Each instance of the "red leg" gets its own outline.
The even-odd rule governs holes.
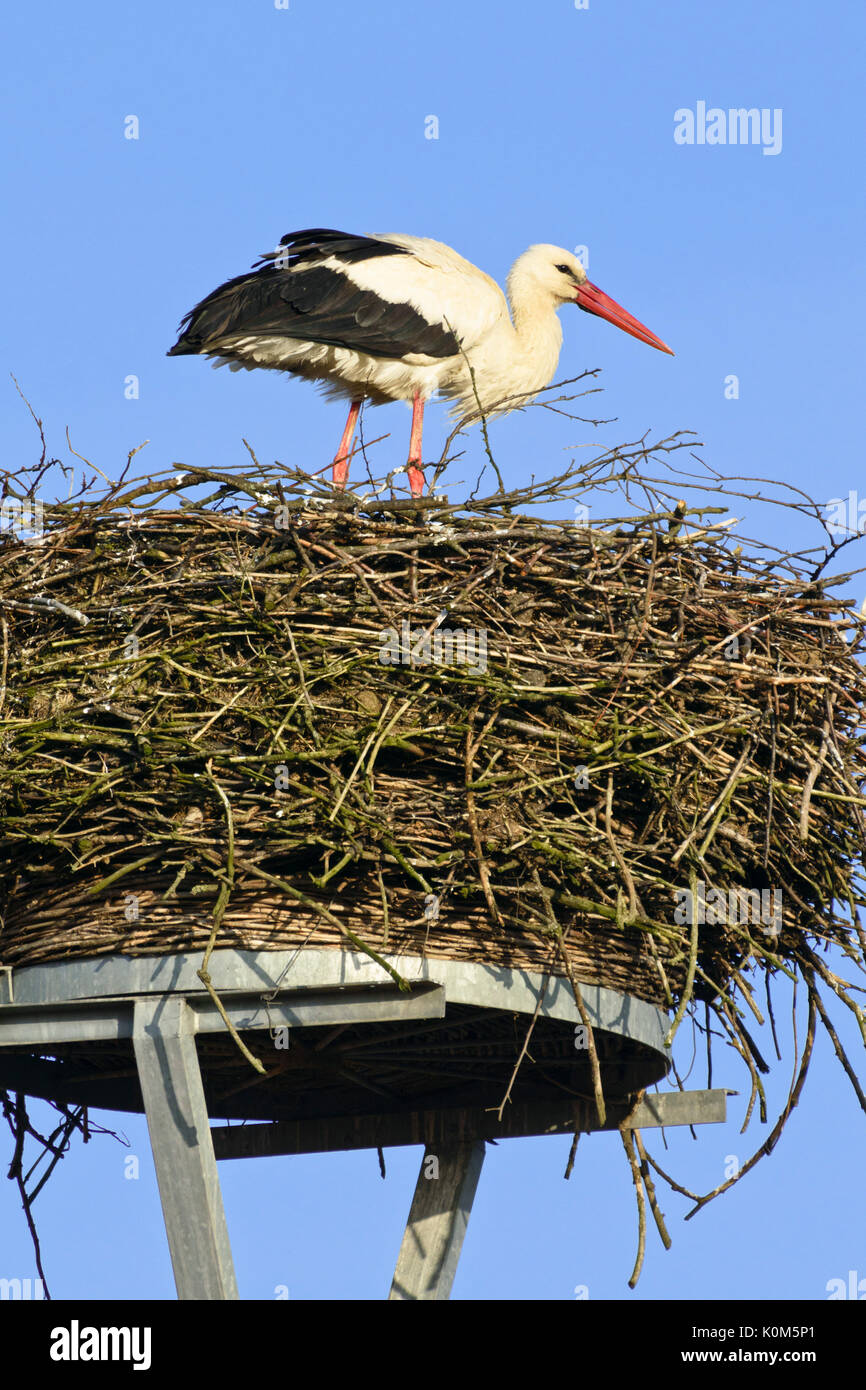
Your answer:
[[[333,463],[332,479],[335,488],[344,489],[347,480],[352,449],[352,444],[360,406],[360,401],[352,401],[347,420]]]
[[[420,393],[416,392],[413,399],[413,410],[407,471],[412,495],[416,497],[421,496],[423,492],[425,481],[422,469],[422,442],[423,420],[425,401],[421,398]]]

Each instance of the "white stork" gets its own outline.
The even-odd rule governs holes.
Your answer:
[[[181,335],[167,355],[206,354],[233,368],[270,367],[320,382],[328,395],[350,401],[348,418],[333,464],[333,485],[345,487],[360,403],[412,402],[413,410],[407,470],[413,497],[423,492],[422,431],[425,402],[437,391],[456,402],[452,413],[462,424],[483,413],[502,413],[526,402],[553,379],[563,340],[557,309],[571,302],[665,353],[672,352],[658,337],[590,282],[580,261],[571,252],[550,244],[533,245],[516,260],[507,278],[508,301],[496,282],[448,246],[431,239],[392,234],[369,238],[327,228],[287,233],[277,251],[262,256],[248,273],[224,283],[194,308],[180,324]]]

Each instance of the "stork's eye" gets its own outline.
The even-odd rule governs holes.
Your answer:
[[[569,275],[573,274],[572,268],[564,264],[559,264],[555,268],[565,274]]]

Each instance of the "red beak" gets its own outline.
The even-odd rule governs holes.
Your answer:
[[[631,335],[663,352],[674,355],[672,350],[660,339],[616,302],[587,280],[583,285],[578,287],[576,302],[580,308],[603,318]]]

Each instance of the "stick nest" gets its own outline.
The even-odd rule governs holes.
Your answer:
[[[85,507],[51,517],[41,545],[7,537],[2,548],[5,700],[0,799],[5,916],[0,955],[10,965],[110,952],[146,953],[194,948],[208,939],[215,901],[223,899],[219,944],[259,949],[359,936],[376,952],[410,950],[517,965],[540,964],[564,935],[555,970],[564,973],[566,953],[581,980],[611,985],[664,1005],[679,1001],[690,973],[696,998],[715,1000],[745,960],[805,962],[810,939],[854,947],[855,864],[863,842],[862,639],[844,640],[842,601],[735,555],[724,536],[683,526],[683,507],[612,529],[578,527],[502,510],[471,514],[316,507],[291,492],[268,519],[197,506],[125,516]],[[690,923],[674,910],[695,883],[701,895],[762,889],[776,922],[702,924],[695,956]]]
[[[801,1068],[784,1114],[796,1103],[820,1013],[860,1100],[864,1097],[815,987],[819,979],[853,1012],[865,1037],[863,1012],[825,957],[834,948],[863,970],[859,861],[864,843],[863,624],[817,570],[744,552],[730,536],[681,502],[591,526],[514,510],[515,494],[456,505],[335,494],[289,470],[257,468],[250,476],[199,470],[46,507],[41,539],[0,535],[0,612],[3,632],[0,761],[1,964],[21,965],[115,952],[152,954],[224,945],[253,950],[344,944],[370,953],[397,979],[400,954],[422,954],[540,969],[627,992],[675,1011],[674,1026],[700,1000],[731,1043],[752,1074],[750,1113],[767,1067],[745,1024],[757,975],[805,980],[810,1015]],[[577,494],[557,485],[527,488],[516,500],[535,504]],[[708,905],[703,922],[681,909],[689,891]],[[189,488],[205,484],[210,496],[191,501]],[[628,476],[633,459],[612,455]]]

